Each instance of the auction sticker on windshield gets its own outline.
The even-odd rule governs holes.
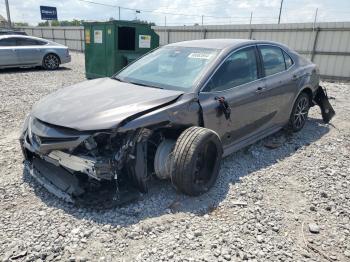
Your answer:
[[[210,59],[212,55],[213,54],[203,53],[192,53],[188,55],[189,58],[200,59]]]

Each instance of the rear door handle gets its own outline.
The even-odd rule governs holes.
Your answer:
[[[265,91],[267,89],[264,87],[259,87],[256,89],[256,93],[260,93]]]

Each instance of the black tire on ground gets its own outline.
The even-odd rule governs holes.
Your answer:
[[[58,68],[60,64],[60,60],[58,56],[54,54],[51,53],[44,56],[42,64],[44,69],[49,70],[54,70],[58,69]]]
[[[173,166],[171,178],[174,186],[180,191],[188,195],[197,196],[208,191],[214,184],[217,178],[223,152],[222,145],[220,139],[215,132],[205,128],[199,127],[191,127],[182,132],[182,133],[177,140],[173,152]]]
[[[302,92],[298,97],[295,102],[292,111],[291,115],[289,120],[288,129],[294,132],[297,132],[301,130],[304,126],[307,120],[310,107],[310,99],[307,93]]]

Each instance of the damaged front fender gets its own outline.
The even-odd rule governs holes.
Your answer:
[[[194,126],[199,126],[201,117],[200,112],[200,106],[196,94],[192,93],[188,93],[183,95],[176,101],[161,108],[152,111],[128,122],[118,128],[118,132],[125,132],[130,130],[134,130],[138,128],[149,127],[163,127],[174,128]]]

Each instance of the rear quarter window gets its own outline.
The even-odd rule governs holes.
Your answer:
[[[291,58],[287,53],[283,51],[284,59],[285,59],[286,69],[290,68],[293,64],[293,60]]]

